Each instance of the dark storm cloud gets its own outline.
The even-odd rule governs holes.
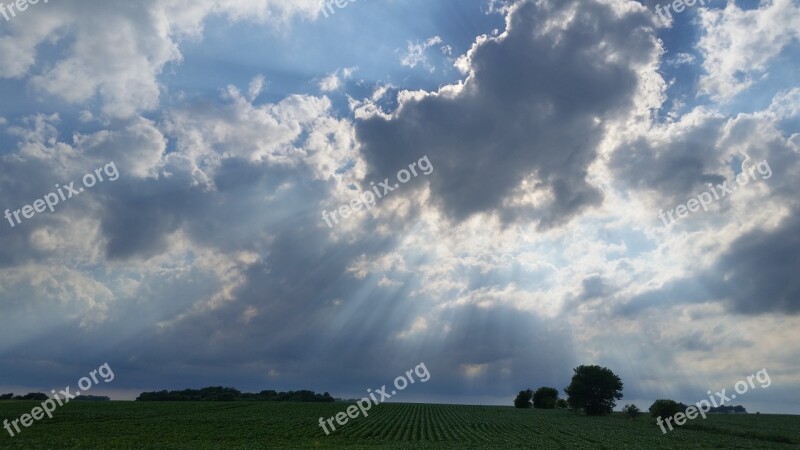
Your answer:
[[[617,17],[610,7],[593,1],[576,2],[521,2],[510,15],[508,35],[502,39],[490,39],[476,45],[471,56],[470,76],[461,92],[453,95],[442,92],[419,99],[407,99],[389,120],[376,116],[357,122],[357,130],[363,154],[370,166],[369,179],[382,179],[427,153],[438,172],[430,181],[434,200],[453,220],[462,220],[476,213],[497,212],[503,221],[536,220],[541,228],[550,228],[603,201],[601,192],[586,180],[588,166],[596,157],[598,143],[604,134],[603,122],[630,108],[639,82],[637,67],[652,58],[655,46],[649,18],[639,12]],[[550,192],[554,199],[542,208],[504,206],[504,202],[523,180],[534,174],[539,183],[537,190]],[[574,13],[571,20],[563,24],[564,16]]]
[[[152,190],[151,194],[144,197],[138,195],[134,198],[117,198],[115,202],[110,203],[105,211],[106,217],[102,224],[102,230],[108,241],[105,255],[110,259],[125,259],[135,256],[148,257],[160,254],[168,247],[167,236],[179,229],[183,223],[181,211],[191,197],[196,201],[201,193],[197,191],[193,192],[188,189],[177,195],[169,195],[157,188]],[[153,183],[142,183],[142,188],[154,188]]]
[[[730,309],[735,312],[745,314],[782,313],[795,315],[800,313],[800,234],[800,211],[794,209],[776,230],[757,230],[741,237],[719,258],[712,271],[707,276],[715,281],[714,289],[720,297],[725,298]]]
[[[800,271],[800,220],[796,209],[775,230],[758,229],[737,238],[731,245],[715,262],[712,267],[693,276],[671,281],[661,288],[638,295],[626,303],[617,307],[616,312],[623,315],[634,315],[648,308],[668,308],[675,305],[690,303],[721,302],[732,312],[747,315],[770,314],[800,314],[800,280],[797,275]]]
[[[157,179],[133,180],[115,189],[116,194],[103,212],[102,231],[108,240],[107,256],[112,259],[153,256],[162,253],[167,247],[169,235],[180,229],[185,229],[196,242],[218,248],[225,252],[239,250],[253,244],[253,233],[260,228],[255,222],[263,217],[263,229],[270,223],[269,210],[282,213],[281,202],[291,202],[293,198],[281,199],[272,204],[264,203],[262,194],[275,192],[280,184],[297,178],[298,172],[248,162],[238,158],[230,158],[222,161],[213,178],[215,189],[211,190],[197,183],[189,174],[170,167],[171,176]],[[297,218],[304,223],[313,223],[316,218],[307,216],[311,211],[304,211],[304,216]],[[311,203],[311,188],[315,184],[310,182],[305,196]],[[315,186],[323,192],[322,186]]]
[[[708,190],[708,183],[721,184],[726,178],[719,170],[719,152],[714,147],[724,129],[723,120],[716,118],[709,118],[699,125],[686,130],[678,130],[669,142],[657,144],[643,137],[625,145],[617,150],[612,158],[610,166],[622,180],[635,189],[654,192],[662,201],[683,202],[689,197]]]

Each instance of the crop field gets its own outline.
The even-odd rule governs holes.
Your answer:
[[[414,404],[382,404],[369,411],[369,416],[354,419],[327,436],[318,425],[319,417],[328,418],[346,409],[346,404],[240,402],[87,402],[67,404],[56,411],[53,419],[44,418],[12,439],[4,429],[0,439],[0,449],[187,449],[328,448],[451,449],[566,448],[800,448],[800,416],[765,415],[711,415],[705,420],[697,419],[665,436],[646,414],[632,420],[618,413],[608,417],[580,417],[567,410],[521,410],[509,407]],[[12,420],[31,410],[38,402],[0,402],[0,420]]]

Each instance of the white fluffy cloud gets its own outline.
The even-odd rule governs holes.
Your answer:
[[[343,82],[352,78],[353,74],[358,68],[356,67],[349,67],[342,69],[336,70],[319,81],[319,87],[322,92],[331,92],[339,90],[343,86]]]
[[[761,3],[757,9],[743,10],[731,0],[724,9],[704,9],[700,10],[702,37],[697,45],[703,56],[703,67],[707,73],[700,79],[700,92],[706,93],[719,100],[728,100],[749,87],[762,76],[767,73],[768,63],[786,47],[800,38],[800,4],[793,0],[768,0]]]
[[[158,78],[168,63],[181,61],[182,56],[179,47],[182,38],[200,38],[204,20],[211,15],[223,15],[235,21],[250,20],[282,26],[295,17],[315,18],[319,11],[319,0],[305,0],[288,2],[271,0],[205,0],[197,1],[175,0],[150,0],[133,3],[121,0],[91,0],[78,2],[54,2],[21,15],[10,24],[10,33],[0,37],[0,77],[29,79],[32,86],[40,92],[72,103],[83,104],[96,97],[100,99],[104,113],[114,118],[127,118],[158,107],[161,91]],[[63,57],[47,64],[39,60],[42,43],[57,43],[68,46]]]
[[[426,54],[427,49],[436,45],[442,44],[442,39],[438,36],[434,36],[421,43],[417,42],[413,43],[409,41],[407,51],[401,60],[401,65],[413,68],[420,64],[430,71],[435,70],[435,67],[429,64]],[[448,47],[442,47],[445,49]]]

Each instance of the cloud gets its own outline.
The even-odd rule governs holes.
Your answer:
[[[699,81],[700,92],[705,93],[718,100],[725,101],[731,99],[751,86],[759,77],[767,72],[769,63],[785,48],[800,38],[800,30],[797,25],[800,21],[800,4],[792,0],[772,0],[760,2],[759,7],[751,10],[740,9],[734,1],[729,1],[724,9],[700,9],[700,29],[705,31],[696,46],[703,56],[703,68],[706,72]]]
[[[728,162],[723,160],[726,149],[721,141],[725,119],[721,114],[699,108],[680,117],[677,122],[655,127],[649,132],[621,145],[611,158],[610,166],[615,172],[619,181],[623,181],[638,191],[648,192],[658,198],[660,203],[674,204],[686,201],[689,197],[707,190],[709,183],[723,183],[729,171]]]
[[[721,303],[732,313],[749,315],[772,314],[800,315],[800,286],[795,275],[800,266],[795,256],[800,249],[800,241],[797,237],[800,227],[794,210],[793,215],[783,220],[776,229],[758,229],[740,236],[719,256],[709,268],[704,268],[689,276],[676,279],[657,289],[640,294],[616,309],[623,315],[637,315],[649,308],[665,309],[676,305],[696,303]]]
[[[204,19],[213,15],[223,15],[234,21],[249,20],[281,26],[296,17],[315,18],[319,12],[319,1],[303,0],[288,2],[269,0],[203,0],[191,2],[180,0],[147,0],[134,4],[121,0],[87,0],[79,4],[72,2],[54,2],[21,16],[9,25],[10,33],[0,37],[0,77],[26,79],[38,92],[72,103],[83,105],[99,97],[103,113],[114,118],[129,118],[140,112],[158,108],[162,88],[159,77],[168,63],[178,63],[183,59],[179,47],[181,39],[201,37]],[[63,57],[50,61],[42,61],[41,45],[48,42],[67,46]]]
[[[252,79],[249,85],[248,90],[248,101],[252,102],[262,93],[266,83],[266,78],[262,75],[258,75]]]
[[[359,69],[356,67],[350,67],[342,69],[338,69],[325,77],[319,81],[319,89],[323,92],[331,92],[339,90],[343,85],[343,81],[352,78],[353,73]]]
[[[669,58],[666,62],[671,65],[678,66],[683,65],[690,64],[694,63],[696,59],[694,55],[687,53],[679,53],[673,57]]]
[[[459,65],[470,74],[464,82],[442,88],[437,92],[401,92],[399,107],[387,117],[364,107],[357,123],[358,137],[370,170],[369,179],[380,179],[426,153],[437,168],[437,176],[430,178],[431,200],[458,222],[476,214],[498,214],[505,223],[534,220],[543,230],[565,222],[592,206],[602,203],[603,194],[587,180],[588,169],[597,156],[598,146],[605,132],[604,123],[626,114],[638,93],[639,71],[651,66],[659,53],[649,20],[643,9],[616,10],[600,2],[565,3],[519,2],[509,10],[507,31],[497,38],[482,36]]]
[[[426,50],[431,47],[442,43],[442,39],[437,35],[426,40],[424,43],[420,44],[419,42],[413,43],[409,41],[407,53],[402,57],[401,62],[402,65],[407,67],[414,68],[420,64],[431,72],[433,72],[436,68],[430,65],[425,54]],[[442,48],[444,53],[448,51],[450,47],[446,46]]]
[[[654,128],[631,144],[623,143],[611,159],[611,167],[621,176],[617,179],[628,188],[635,187],[631,197],[642,198],[653,210],[653,219],[659,209],[671,209],[701,192],[710,190],[705,183],[727,180],[738,189],[717,202],[707,211],[698,211],[687,221],[664,232],[669,239],[664,247],[682,260],[695,262],[682,273],[675,273],[658,287],[643,289],[615,307],[622,315],[636,315],[649,308],[664,308],[680,304],[721,303],[732,313],[751,314],[797,314],[800,309],[795,301],[797,287],[790,275],[793,265],[791,253],[796,251],[797,216],[798,206],[795,183],[800,175],[800,149],[796,134],[783,132],[780,124],[797,119],[800,102],[797,89],[777,93],[768,108],[729,119],[699,108],[684,115],[677,122]],[[732,180],[742,172],[754,174],[755,179],[743,186]]]
[[[708,283],[717,297],[723,299],[733,312],[747,314],[782,313],[796,315],[800,314],[800,281],[796,275],[800,269],[800,258],[796,258],[800,250],[800,222],[797,209],[774,230],[758,230],[747,234],[738,239],[718,260],[710,272],[701,278]]]

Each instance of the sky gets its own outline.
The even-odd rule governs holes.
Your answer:
[[[612,369],[625,382],[622,401],[646,408],[658,397],[694,403],[763,370],[770,378],[734,400],[752,412],[800,414],[800,200],[800,1],[707,1],[663,12],[667,1],[583,0],[360,0],[326,9],[322,0],[57,0],[0,17],[0,233],[0,392],[48,391],[70,385],[106,362],[116,377],[91,392],[131,401],[142,391],[223,385],[247,391],[308,389],[356,399],[424,362],[431,376],[388,401],[511,405],[518,390],[550,385],[563,391],[578,364],[598,364]]]

